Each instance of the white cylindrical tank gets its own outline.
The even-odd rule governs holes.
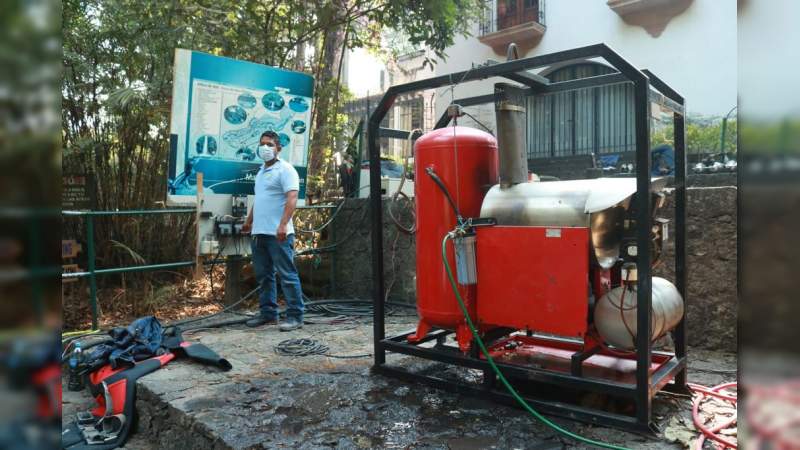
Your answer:
[[[594,312],[594,322],[599,333],[605,342],[619,348],[628,349],[634,349],[637,326],[637,292],[635,283],[629,283],[627,287],[619,286],[609,291],[597,302]],[[668,280],[657,277],[652,277],[652,314],[651,341],[654,341],[673,329],[682,319],[684,312],[684,302],[676,287]]]

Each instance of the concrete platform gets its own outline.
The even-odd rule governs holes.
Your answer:
[[[225,373],[187,361],[176,361],[139,380],[137,402],[139,417],[138,428],[125,448],[133,449],[177,449],[346,448],[481,449],[579,448],[531,418],[522,410],[370,374],[371,358],[340,359],[323,356],[289,357],[276,355],[273,346],[284,339],[306,337],[327,343],[333,355],[371,354],[372,338],[371,323],[333,325],[308,325],[294,332],[282,333],[274,326],[251,329],[241,326],[218,329],[201,329],[186,333],[185,338],[203,342],[233,363],[233,370]],[[555,419],[558,424],[579,434],[632,448],[677,449],[685,447],[662,436],[650,438],[623,432]],[[690,380],[709,385],[735,379],[736,355],[706,352],[692,352]],[[688,399],[664,395],[654,401],[657,421],[665,425],[689,417],[690,407]],[[87,392],[74,393],[64,390],[64,421],[77,411],[88,409],[92,403]],[[413,318],[391,318],[386,331],[399,332],[412,328]],[[392,363],[419,364],[418,360],[397,355]],[[667,435],[674,440],[674,429]]]

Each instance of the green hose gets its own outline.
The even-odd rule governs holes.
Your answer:
[[[446,249],[447,243],[453,236],[449,232],[444,238],[442,242],[442,258],[450,284],[466,322],[470,329],[479,347],[499,379],[509,392],[521,406],[537,419],[556,431],[576,440],[594,446],[618,450],[630,450],[628,448],[589,439],[571,432],[559,426],[543,416],[529,405],[518,393],[511,385],[498,368],[480,336],[470,317],[458,290],[452,271],[447,259]]]

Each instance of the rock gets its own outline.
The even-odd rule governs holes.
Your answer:
[[[408,395],[409,391],[410,393],[410,388],[407,386],[402,386],[398,388],[394,391],[394,395],[402,397]]]

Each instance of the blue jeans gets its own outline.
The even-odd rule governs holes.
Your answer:
[[[294,261],[294,244],[295,238],[293,234],[288,236],[283,242],[278,241],[276,237],[271,235],[254,235],[251,242],[252,254],[252,261],[256,279],[262,288],[259,299],[260,312],[263,317],[270,320],[277,319],[278,315],[276,284],[275,276],[276,272],[280,275],[281,286],[287,303],[286,318],[295,318],[302,321],[304,309],[303,296],[299,276]]]

